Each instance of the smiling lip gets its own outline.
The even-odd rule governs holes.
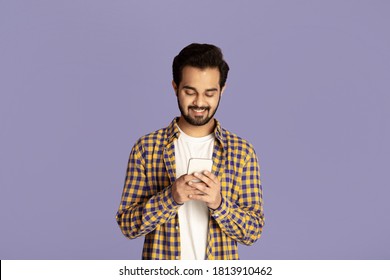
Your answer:
[[[200,116],[204,114],[206,111],[206,109],[205,108],[198,110],[200,109],[196,109],[192,108],[191,109],[195,114],[196,115]]]

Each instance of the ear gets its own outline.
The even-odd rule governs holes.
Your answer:
[[[226,83],[221,90],[221,97],[224,92],[226,88]]]
[[[172,82],[172,86],[177,97],[178,88],[175,82],[174,81],[173,79]]]

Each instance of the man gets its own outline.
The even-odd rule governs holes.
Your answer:
[[[132,149],[129,160],[127,173],[121,202],[116,218],[123,234],[130,239],[145,235],[142,259],[238,259],[237,241],[250,246],[260,237],[264,223],[262,192],[258,162],[255,152],[251,144],[227,130],[223,129],[220,124],[214,117],[224,90],[229,68],[219,48],[212,45],[194,43],[184,48],[173,60],[173,79],[172,84],[177,98],[181,116],[173,120],[169,126],[140,138]],[[213,161],[212,170],[187,175],[188,161],[192,158],[207,158]]]

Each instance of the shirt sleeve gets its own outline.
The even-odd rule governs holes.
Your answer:
[[[263,202],[262,189],[260,178],[260,170],[257,157],[254,151],[250,154],[249,154],[242,169],[241,177],[239,189],[240,189],[240,195],[238,201],[232,201],[222,196],[222,202],[219,208],[215,210],[211,210],[212,217],[216,220],[222,231],[231,238],[245,245],[250,245],[260,238],[264,224]]]
[[[180,205],[174,201],[171,191],[171,185],[157,193],[153,193],[146,176],[145,160],[140,150],[142,148],[140,144],[136,144],[131,151],[128,163],[128,168],[120,205],[116,217],[117,222],[123,234],[131,239],[147,234],[154,230],[157,226],[165,223],[176,215],[177,209]]]

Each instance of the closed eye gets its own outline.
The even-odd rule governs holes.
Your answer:
[[[208,91],[204,94],[208,97],[213,97],[215,95],[215,91],[209,91],[211,92]]]
[[[195,94],[197,94],[193,91],[191,90],[187,90],[186,89],[185,94],[191,96]]]

